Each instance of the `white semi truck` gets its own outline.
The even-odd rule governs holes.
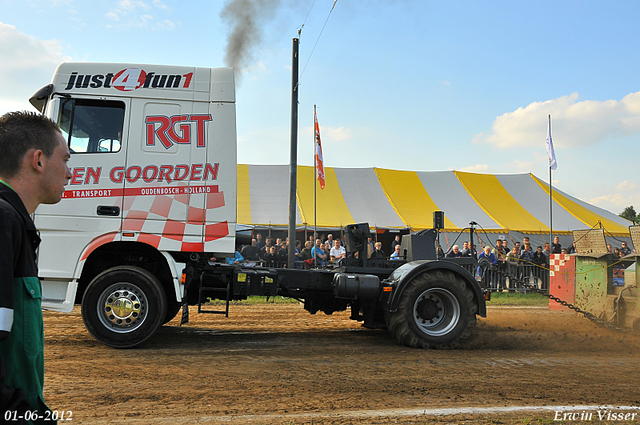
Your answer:
[[[403,237],[405,260],[395,261],[366,259],[366,242],[370,230],[365,222],[345,227],[349,257],[333,269],[293,269],[224,264],[210,261],[212,257],[234,256],[236,228],[236,142],[234,74],[232,68],[197,68],[132,64],[64,63],[58,67],[51,82],[33,95],[30,103],[59,125],[71,151],[72,177],[59,204],[39,206],[33,217],[43,239],[38,255],[44,308],[69,313],[77,303],[82,305],[82,317],[89,332],[102,343],[117,348],[133,347],[145,341],[183,308],[183,321],[188,320],[188,305],[202,305],[208,297],[228,301],[224,314],[228,314],[230,300],[243,299],[251,295],[292,297],[300,300],[311,314],[321,311],[329,314],[351,308],[351,317],[371,327],[386,326],[396,340],[408,346],[428,348],[455,345],[469,336],[477,315],[486,316],[485,291],[466,268],[453,262],[435,260],[435,230]]]

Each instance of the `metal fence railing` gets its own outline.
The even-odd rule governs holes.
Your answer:
[[[534,285],[540,290],[548,292],[549,288],[549,270],[532,264],[524,264],[522,265],[509,265],[503,266],[502,270],[510,276],[516,277],[514,279],[507,277],[495,270],[490,270],[486,271],[482,278],[486,288],[492,291],[529,292],[533,289],[524,285],[520,282],[524,282],[527,285]],[[462,266],[475,276],[479,274],[476,266],[469,264],[462,264]]]
[[[487,288],[495,291],[502,290],[524,292],[530,291],[535,288],[547,292],[549,289],[549,269],[540,267],[533,265],[525,264],[514,266],[508,265],[505,270],[509,276],[513,276],[516,278],[506,277],[493,270],[489,271],[485,281]],[[524,286],[522,282],[528,285],[534,285],[534,288]]]

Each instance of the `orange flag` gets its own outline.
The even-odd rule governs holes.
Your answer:
[[[315,150],[316,172],[316,177],[319,182],[321,190],[325,188],[325,178],[323,162],[323,158],[319,127],[316,113],[314,110],[315,132]]]

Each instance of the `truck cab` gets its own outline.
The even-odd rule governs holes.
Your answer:
[[[70,147],[72,177],[59,204],[40,206],[33,216],[43,240],[38,253],[38,264],[43,286],[43,308],[69,313],[98,274],[110,268],[127,265],[141,268],[153,274],[168,294],[165,304],[175,305],[182,300],[180,279],[187,252],[228,253],[235,251],[236,201],[236,142],[234,74],[231,68],[207,69],[203,68],[121,64],[80,63],[63,63],[57,68],[51,83],[34,94],[31,101],[34,106],[58,124]]]

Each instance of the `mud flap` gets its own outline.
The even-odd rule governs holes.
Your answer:
[[[187,289],[186,285],[185,285],[183,297],[182,310],[182,314],[179,326],[181,326],[189,322],[189,312],[187,298]]]

